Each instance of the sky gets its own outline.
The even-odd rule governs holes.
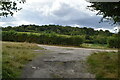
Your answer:
[[[11,18],[11,16],[6,17],[2,17],[0,20],[0,25],[4,27],[11,26],[16,26],[24,24],[25,25],[31,24],[42,25],[53,24],[66,26],[81,27],[90,27],[95,29],[98,30],[102,29],[103,30],[108,30],[112,32],[114,32],[114,28],[116,28],[107,22],[105,22],[99,23],[102,17],[102,15],[97,15],[95,14],[99,11],[92,11],[86,7],[92,4],[84,0],[26,0],[26,3],[24,4],[19,4],[18,6],[23,8],[23,9],[15,13],[14,14]]]

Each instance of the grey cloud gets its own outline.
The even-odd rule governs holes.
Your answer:
[[[75,8],[73,8],[67,4],[63,3],[61,3],[61,7],[57,10],[54,11],[53,14],[58,17],[62,17],[67,16],[71,13],[71,9],[75,11],[77,11],[73,9]]]
[[[88,27],[102,28],[100,27],[108,28],[112,28],[114,27],[107,23],[99,23],[99,22],[101,18],[100,16],[95,16],[97,15],[90,16],[88,11],[88,13],[87,13],[79,9],[76,9],[76,8],[69,5],[70,4],[60,3],[61,7],[58,9],[53,11],[52,14],[54,15],[45,16],[42,11],[35,10],[29,9],[31,8],[26,8],[22,10],[21,11],[22,14],[20,15],[18,15],[19,20],[21,20],[22,22],[22,20],[33,23],[38,24],[51,24],[49,23],[64,25],[71,25],[76,24],[82,26],[80,25]],[[38,3],[33,5],[34,8],[34,5],[39,5],[40,8],[41,6],[41,8],[46,5],[50,7],[52,7],[53,3],[48,3],[44,4],[46,3],[42,4]],[[6,21],[5,19],[3,20],[4,22],[7,21],[11,22],[16,20],[16,18],[12,17],[14,18],[8,18]]]
[[[84,12],[75,8],[70,6],[70,5],[63,3],[61,3],[61,8],[60,9],[53,12],[53,14],[59,18],[67,18],[71,20],[74,19],[82,18],[86,18],[87,15],[89,15]]]
[[[54,21],[56,24],[69,25],[74,24],[81,25],[89,27],[94,27],[101,28],[102,27],[109,28],[114,27],[107,23],[99,23],[99,22],[101,18],[100,16],[96,16],[96,15],[91,16],[83,11],[76,9],[67,4],[61,4],[62,7],[58,10],[54,11],[53,15],[54,14],[56,17],[57,15],[57,19],[54,19]]]

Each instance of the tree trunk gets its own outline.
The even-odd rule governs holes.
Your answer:
[[[120,80],[120,24],[119,22],[118,31],[118,80]]]

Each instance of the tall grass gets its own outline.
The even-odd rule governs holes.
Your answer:
[[[88,57],[87,61],[90,67],[89,66],[89,70],[90,72],[95,74],[96,76],[96,78],[117,78],[118,76],[118,53],[114,52],[98,52],[100,53],[95,53]]]
[[[111,49],[107,47],[107,44],[94,44],[84,43],[80,46],[84,48],[88,48],[101,49]]]
[[[2,77],[5,78],[16,78],[20,76],[22,69],[25,65],[27,63],[33,59],[33,57],[34,57],[39,54],[42,54],[40,53],[35,53],[34,50],[39,49],[43,49],[39,47],[35,44],[25,43],[6,42],[2,42],[3,46],[2,47],[3,51],[2,52],[2,60],[3,58],[2,63]]]

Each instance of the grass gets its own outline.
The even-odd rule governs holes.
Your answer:
[[[95,53],[88,57],[87,61],[89,65],[89,69],[88,70],[92,73],[96,75],[96,78],[117,78],[118,74],[118,53],[116,52],[98,52],[100,53]]]
[[[0,80],[1,80],[2,76],[2,41],[0,41]]]
[[[40,33],[36,32],[38,33],[32,32],[18,32],[16,33],[20,33],[23,34],[21,33],[30,34],[40,35],[45,34],[49,35],[53,33],[49,33],[39,32]],[[55,33],[55,35],[60,36],[66,37],[70,37],[70,35],[64,35]]]
[[[25,43],[9,42],[2,42],[2,50],[3,48],[2,53],[2,60],[3,58],[2,63],[2,77],[5,78],[18,78],[21,74],[22,70],[25,65],[26,64],[30,61],[32,61],[32,59],[37,55],[42,53],[35,53],[34,50],[43,49],[39,47],[35,44],[29,43]]]
[[[84,43],[79,46],[75,46],[65,45],[56,45],[58,44],[54,45],[56,44],[52,45],[54,44],[48,46],[54,46],[67,47],[71,47],[72,49],[72,47],[77,48],[84,48],[97,49],[102,49],[113,50],[117,50],[117,48],[109,48],[107,45],[107,44],[102,45],[104,44],[94,44]],[[67,49],[69,48],[65,48]],[[71,48],[70,50],[72,50]],[[47,45],[48,45],[48,44],[47,43]]]
[[[84,48],[88,48],[99,49],[115,49],[113,48],[108,48],[107,44],[94,44],[84,43],[80,46]]]
[[[21,33],[30,34],[41,35],[41,33],[37,33],[31,32],[18,32],[16,33],[20,33],[23,34]]]

